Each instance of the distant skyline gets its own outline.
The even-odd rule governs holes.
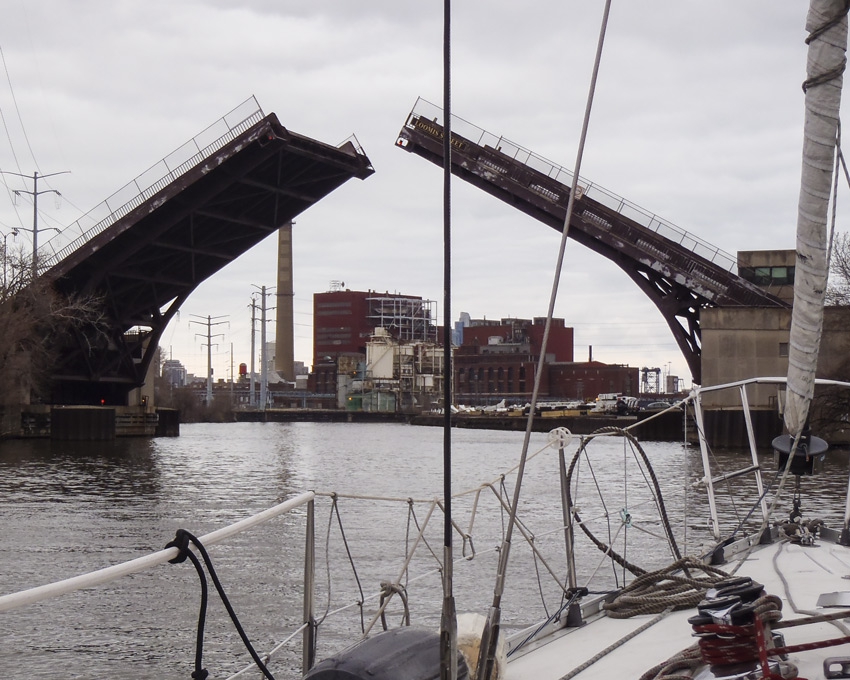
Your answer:
[[[418,95],[439,105],[442,97],[442,8],[425,3],[268,0],[246,0],[237,6],[218,0],[123,3],[10,0],[5,6],[0,38],[4,70],[0,93],[0,172],[59,174],[42,182],[63,194],[39,197],[40,228],[62,229],[252,95],[291,131],[335,145],[355,134],[377,171],[365,181],[352,180],[297,218],[293,231],[294,264],[295,358],[308,364],[312,361],[312,295],[344,280],[349,288],[401,292],[437,301],[438,324],[442,321],[442,177],[439,168],[395,147],[396,136]],[[793,248],[799,186],[806,52],[804,3],[722,0],[710,3],[630,0],[612,8],[581,175],[732,254],[739,250]],[[454,114],[569,168],[574,161],[603,2],[542,0],[533,7],[505,0],[454,3],[452,103]],[[559,234],[460,180],[453,181],[453,316],[532,317],[546,314]],[[591,345],[598,361],[662,368],[691,381],[684,360],[660,312],[614,264],[572,242],[568,246],[555,313],[575,329],[575,356],[585,358]],[[206,348],[195,338],[194,316],[219,316],[230,322],[212,357],[216,377],[229,376],[231,342],[235,364],[250,363],[250,301],[256,285],[275,286],[277,243],[272,236],[199,286],[163,335],[161,347],[195,374],[206,374]],[[32,227],[32,205],[24,191],[32,189],[32,179],[0,174],[0,235]],[[31,233],[22,231],[6,243],[29,248]]]

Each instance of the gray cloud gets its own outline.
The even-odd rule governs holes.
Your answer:
[[[417,96],[441,101],[441,4],[342,0],[309,3],[282,1],[224,2],[20,2],[5,10],[0,42],[35,159],[28,152],[7,83],[0,86],[0,102],[11,140],[0,139],[0,169],[18,173],[72,171],[49,182],[69,199],[60,210],[43,205],[44,225],[69,223],[205,127],[252,94],[291,130],[334,144],[355,133],[377,169],[366,182],[352,181],[300,217],[295,227],[296,359],[311,362],[311,296],[336,278],[353,288],[398,291],[441,300],[441,173],[437,167],[394,148],[395,137]],[[793,246],[801,138],[805,8],[796,3],[631,0],[613,7],[582,174],[728,251]],[[534,6],[504,1],[455,4],[453,23],[453,111],[467,120],[569,167],[573,161],[603,3],[545,1]],[[546,309],[559,235],[470,186],[454,183],[454,310],[486,317],[543,315]],[[583,358],[591,344],[598,360],[644,366],[666,365],[686,376],[684,363],[658,312],[613,264],[570,243],[556,312],[576,328],[576,357]],[[248,361],[250,284],[274,285],[276,245],[272,238],[238,260],[194,293],[162,341],[194,371],[204,373],[205,354],[186,315],[229,314],[231,325],[215,359],[218,378],[228,374],[232,341],[236,363]],[[15,206],[0,192],[0,228],[30,224],[29,205]],[[7,176],[9,187],[26,186]]]

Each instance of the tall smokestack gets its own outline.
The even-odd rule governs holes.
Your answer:
[[[592,345],[589,345],[589,349],[588,360],[589,363],[593,361],[592,349]]]
[[[275,347],[275,369],[281,377],[290,382],[295,381],[294,364],[293,277],[292,222],[288,222],[279,228],[278,250],[277,307]]]

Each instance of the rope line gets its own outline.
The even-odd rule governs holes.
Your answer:
[[[499,558],[492,602],[482,636],[477,675],[478,680],[490,680],[495,659],[496,635],[500,627],[501,605],[507,573],[513,534],[525,470],[528,459],[532,427],[540,391],[546,352],[565,254],[565,250],[576,199],[582,159],[588,131],[591,113],[610,10],[611,0],[605,0],[601,25],[579,141],[575,164],[573,170],[573,179],[569,194],[550,296],[537,367],[534,373],[534,382],[518,465],[517,474],[511,505],[511,510]]]
[[[559,619],[562,613],[575,603],[579,601],[581,597],[588,595],[589,591],[585,588],[576,588],[569,596],[565,598],[558,610],[551,615],[547,614],[547,618],[540,624],[525,638],[507,652],[508,659],[530,641],[536,637],[541,631]]]
[[[344,547],[357,585],[360,596],[358,603],[360,611],[361,625],[361,631],[365,633],[365,623],[363,607],[365,599],[360,579],[355,565],[344,529],[338,507],[337,498],[335,494],[332,497],[331,518],[335,515],[336,517]],[[317,625],[322,622],[317,622]],[[330,532],[330,527],[328,533]]]
[[[623,589],[612,602],[603,604],[603,608],[611,618],[622,619],[644,614],[655,614],[668,610],[672,611],[696,606],[704,598],[707,591],[719,581],[729,578],[729,574],[721,569],[710,566],[692,557],[683,557],[670,565],[655,571],[644,573]],[[685,571],[703,572],[704,576],[699,578],[688,575]]]
[[[166,548],[176,547],[179,551],[179,555],[168,562],[173,563],[182,563],[188,557],[192,563],[198,574],[201,585],[201,604],[196,643],[195,670],[191,676],[194,680],[205,680],[209,674],[207,670],[203,668],[202,658],[203,654],[203,638],[207,604],[207,585],[203,569],[198,559],[190,549],[190,544],[196,548],[201,556],[211,579],[243,643],[260,671],[270,680],[275,679],[255,650],[247,636],[230,602],[218,577],[208,553],[199,539],[184,529],[178,529],[174,540],[167,544]]]
[[[577,675],[627,642],[662,620],[671,612],[669,610],[661,613],[652,619],[621,638],[604,649],[585,662],[563,676],[558,680],[569,680]],[[687,680],[691,680],[689,676]]]

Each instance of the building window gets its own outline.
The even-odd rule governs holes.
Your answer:
[[[789,343],[781,342],[779,344],[779,357],[789,357]]]
[[[793,285],[794,282],[795,266],[769,266],[767,267],[741,267],[739,273],[742,278],[762,286],[779,285]]]

